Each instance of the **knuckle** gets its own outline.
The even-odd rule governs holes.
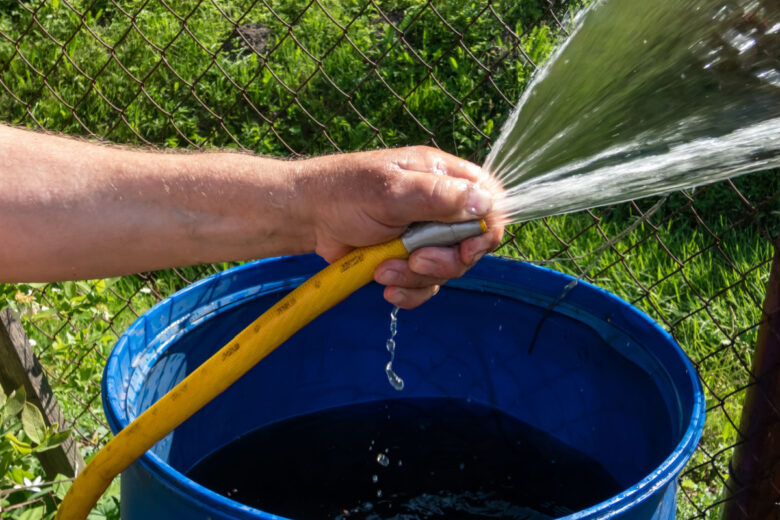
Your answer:
[[[427,193],[429,201],[434,202],[442,201],[447,203],[448,207],[446,209],[453,211],[459,210],[465,203],[468,192],[468,183],[464,180],[441,175],[434,178]]]
[[[415,154],[421,157],[427,157],[432,155],[438,153],[437,149],[429,146],[423,145],[416,145],[411,147],[410,146],[410,151]]]
[[[432,201],[438,200],[444,196],[448,189],[449,180],[442,177],[436,177],[432,182],[429,189],[427,196]]]

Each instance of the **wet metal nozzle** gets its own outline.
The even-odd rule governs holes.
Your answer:
[[[425,222],[414,224],[400,237],[406,249],[410,253],[422,247],[442,247],[454,245],[468,238],[480,235],[486,232],[488,228],[484,220],[475,220],[464,222],[453,223],[431,222]]]

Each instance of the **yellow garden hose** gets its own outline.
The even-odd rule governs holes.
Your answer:
[[[115,436],[97,453],[73,482],[58,510],[55,520],[84,520],[113,479],[162,438],[222,392],[292,335],[315,318],[373,279],[374,271],[381,262],[393,258],[406,258],[414,249],[429,245],[443,246],[457,243],[464,239],[488,231],[484,220],[453,224],[429,223],[411,228],[400,238],[383,244],[357,249],[333,263],[303,283],[258,318]]]

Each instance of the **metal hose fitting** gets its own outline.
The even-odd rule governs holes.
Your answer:
[[[486,232],[488,228],[484,220],[474,220],[455,223],[425,222],[414,224],[402,235],[401,240],[408,252],[410,253],[422,247],[442,247],[454,245],[468,238],[480,235]]]

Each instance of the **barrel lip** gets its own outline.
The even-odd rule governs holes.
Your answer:
[[[672,346],[684,368],[694,401],[691,407],[690,419],[681,438],[669,456],[643,479],[615,496],[576,513],[559,518],[562,520],[610,519],[616,516],[662,490],[675,481],[697,447],[704,427],[706,405],[702,386],[697,372],[690,359],[671,335],[647,315],[623,299],[608,291],[585,281],[578,281],[578,284],[601,295],[607,301],[620,305],[624,311],[633,315],[633,319],[639,320],[649,326]],[[524,264],[534,276],[559,278],[563,283],[562,287],[576,279],[572,276],[531,264]],[[473,278],[489,275],[490,271],[496,272],[495,267],[480,263],[475,266]],[[506,262],[517,263],[514,259],[488,257],[489,261],[494,261],[506,268]],[[468,284],[468,274],[464,283]],[[578,291],[576,286],[571,293]],[[457,280],[454,285],[459,285]]]
[[[705,411],[705,402],[702,387],[693,364],[671,335],[648,316],[612,293],[586,282],[581,281],[571,294],[597,292],[605,302],[620,305],[631,320],[638,320],[651,328],[672,346],[684,369],[694,401],[691,405],[691,414],[682,436],[672,452],[662,463],[640,481],[611,498],[576,513],[566,516],[561,520],[607,519],[612,518],[661,491],[674,481],[687,463],[697,446],[703,430]],[[323,265],[323,261],[314,255],[297,256],[266,259],[244,264],[203,279],[161,301],[134,322],[121,337],[108,359],[102,382],[102,401],[110,428],[116,433],[129,423],[123,396],[115,396],[116,379],[122,355],[127,356],[128,338],[147,333],[151,324],[146,322],[162,311],[171,316],[171,309],[177,302],[185,299],[198,300],[198,296],[225,277],[236,277],[247,272],[289,265],[288,278],[298,278],[291,273],[296,269],[307,268],[312,272]],[[257,519],[290,520],[239,503],[210,490],[185,476],[149,450],[137,461],[148,471],[157,476],[162,484],[189,500],[218,512],[233,514],[236,518]],[[488,255],[463,277],[448,284],[454,287],[478,289],[483,281],[508,282],[518,274],[518,261]],[[573,277],[538,266],[523,264],[522,277],[536,284],[553,284],[563,287],[572,281]],[[266,292],[281,289],[278,285]],[[165,350],[159,350],[157,357]]]

